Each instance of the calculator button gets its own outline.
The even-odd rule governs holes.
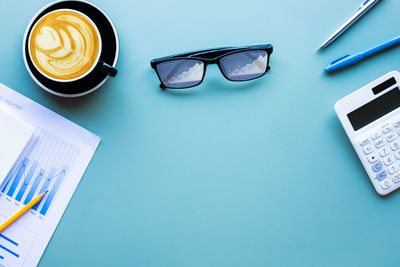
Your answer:
[[[367,158],[370,163],[375,163],[373,162],[377,161],[378,157],[377,158],[376,154],[372,154],[367,157]]]
[[[394,154],[396,158],[400,160],[400,150],[397,150]]]
[[[387,166],[391,165],[394,161],[393,157],[389,156],[385,158],[384,159],[383,161],[386,166]]]
[[[364,138],[360,140],[360,144],[361,146],[365,146],[365,145],[369,144],[369,139],[368,138]]]
[[[373,140],[378,139],[380,136],[381,138],[381,133],[377,131],[378,132],[373,133],[371,137]]]
[[[372,169],[374,172],[378,172],[378,171],[382,170],[383,166],[381,162],[380,161],[376,162],[376,163],[372,165]]]
[[[366,146],[363,148],[363,150],[365,154],[369,154],[373,152],[373,147],[370,145]]]
[[[393,182],[398,183],[400,182],[400,174],[396,174],[396,175],[392,177]]]
[[[389,154],[389,149],[388,149],[386,147],[382,148],[382,149],[379,153],[380,156],[383,157]],[[400,154],[399,155],[400,157]]]
[[[396,150],[400,148],[400,146],[399,142],[395,141],[394,142],[390,144],[391,149],[395,151]]]
[[[394,121],[393,122],[393,126],[397,128],[400,127],[400,118],[399,118]]]
[[[400,136],[400,128],[399,129],[398,127],[397,132]]]
[[[395,136],[397,135],[393,132],[390,133],[386,135],[386,140],[389,142],[391,142],[395,140],[397,136]]]
[[[382,138],[379,139],[375,141],[375,146],[378,148],[382,147],[383,145],[384,147],[385,142],[386,141]]]
[[[389,180],[385,180],[381,182],[381,185],[382,189],[388,189],[390,187],[390,183]]]
[[[383,133],[385,133],[385,134],[391,131],[392,129],[392,128],[389,123],[387,123],[383,125],[382,128]]]
[[[377,174],[377,179],[380,181],[384,180],[387,176],[387,172],[385,171],[383,171]]]
[[[389,174],[393,174],[399,171],[399,169],[398,165],[394,164],[395,165],[390,165],[392,166],[388,167],[388,170]]]

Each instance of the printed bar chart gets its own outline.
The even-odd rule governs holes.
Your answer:
[[[38,129],[35,133],[38,137],[38,141],[35,145],[30,154],[23,158],[20,164],[13,173],[10,173],[4,182],[1,188],[1,192],[21,203],[25,205],[31,201],[36,196],[48,191],[44,199],[31,209],[39,212],[41,215],[45,216],[55,198],[56,194],[61,186],[64,179],[68,174],[68,169],[73,163],[78,154],[78,150],[68,143],[45,131]]]

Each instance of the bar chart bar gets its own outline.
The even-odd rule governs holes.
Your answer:
[[[22,177],[25,172],[26,167],[28,164],[29,163],[29,159],[25,157],[17,173],[16,177],[15,177],[13,182],[7,194],[7,195],[11,197],[13,196],[16,189]]]
[[[7,241],[16,246],[18,246],[18,243],[7,237],[2,234],[0,234],[0,238],[1,238]]]
[[[39,193],[39,195],[43,193],[47,190],[48,190],[50,184],[53,178],[55,178],[56,174],[56,170],[57,171],[55,168],[51,168],[51,169],[47,177],[46,178],[44,183]]]
[[[52,187],[51,191],[49,192],[47,197],[42,208],[41,207],[40,213],[44,216],[45,216],[47,211],[57,192],[66,174],[66,170],[63,170],[59,175],[57,179],[57,180]]]
[[[11,174],[9,174],[6,178],[4,182],[4,185],[1,191],[3,193],[5,193],[5,191],[11,179]],[[8,182],[5,182],[6,181]]]
[[[0,245],[0,249],[3,249],[5,251],[18,258],[19,256],[19,255],[10,249],[9,249],[6,247],[2,245]]]
[[[25,205],[31,201],[41,181],[42,177],[44,177],[45,170],[43,169],[41,169],[39,173],[35,179],[33,184],[27,196],[24,201],[24,205]]]
[[[3,183],[3,186],[1,192],[4,193],[5,193],[5,191],[7,188],[14,174],[14,172],[13,174],[10,170],[10,172],[7,176]]]
[[[24,180],[23,184],[22,184],[18,193],[16,197],[16,200],[20,202],[24,194],[30,183],[35,171],[36,171],[37,168],[39,163],[37,162],[39,161],[34,161],[29,171]]]
[[[42,186],[39,192],[39,195],[43,193],[47,190],[48,190],[50,184],[53,178],[55,177],[56,173],[57,170],[55,168],[51,168],[51,169]],[[33,210],[37,211],[37,210],[39,206],[42,202],[43,200],[38,203],[32,208]]]

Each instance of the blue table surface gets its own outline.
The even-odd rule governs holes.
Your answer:
[[[54,97],[40,89],[32,80],[25,69],[22,58],[21,45],[25,27],[36,11],[48,2],[43,0],[25,1],[1,1],[0,6],[1,38],[0,55],[0,82],[70,119],[100,136],[102,142],[92,161],[41,260],[40,266],[357,266],[398,266],[400,192],[383,199],[376,194],[333,110],[336,101],[400,65],[400,48],[394,48],[346,70],[332,75],[325,74],[322,69],[330,61],[347,53],[357,52],[398,35],[398,16],[400,1],[384,0],[331,46],[320,53],[315,53],[320,44],[358,8],[361,0],[344,0],[328,1],[306,0],[192,1],[175,0],[165,1],[93,1],[108,13],[118,29],[120,40],[119,74],[92,95],[75,99]],[[245,83],[226,82],[216,66],[209,67],[202,86],[181,92],[159,90],[159,80],[149,65],[150,59],[181,52],[221,46],[261,44],[268,42],[275,48],[271,58],[271,71],[262,79]]]

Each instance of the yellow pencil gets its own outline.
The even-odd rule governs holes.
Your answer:
[[[47,191],[36,197],[26,205],[14,215],[10,218],[4,223],[0,226],[0,233],[2,233],[2,232],[16,221],[27,212],[34,206],[41,201],[48,191]]]

